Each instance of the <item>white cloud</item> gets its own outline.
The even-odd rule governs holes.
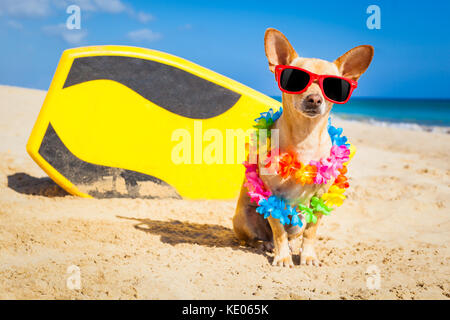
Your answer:
[[[185,24],[179,27],[180,30],[190,30],[192,29],[192,25],[188,23],[189,24]]]
[[[126,10],[126,6],[119,0],[93,0],[99,12],[100,11],[111,13],[120,13],[125,11]]]
[[[19,22],[14,20],[8,20],[6,23],[8,27],[19,30],[22,30],[23,29],[23,25]]]
[[[16,18],[38,18],[47,17],[53,14],[58,13],[65,12],[68,6],[74,4],[79,6],[81,11],[94,12],[113,14],[125,14],[134,19],[142,23],[147,23],[155,18],[150,14],[142,11],[137,11],[130,6],[123,3],[122,0],[0,0],[0,16],[6,16],[5,22],[6,26],[19,30],[24,28],[21,22],[17,22]],[[60,37],[65,41],[71,44],[77,44],[81,42],[87,37],[87,30],[68,30],[63,23],[56,25],[49,25],[42,27],[42,31],[47,35]],[[161,33],[154,32],[148,29],[140,29],[128,33],[128,38],[134,41],[156,41],[162,37]]]
[[[113,14],[126,13],[131,17],[143,23],[146,23],[154,18],[152,15],[141,11],[137,11],[130,6],[125,4],[120,0],[60,0],[58,4],[62,7],[67,7],[68,5],[75,4],[80,6],[81,10],[89,11],[94,12],[102,12],[109,13]]]
[[[141,29],[139,30],[132,31],[127,34],[128,38],[134,41],[146,41],[150,42],[155,41],[161,38],[163,36],[159,33],[153,31],[149,29]]]
[[[60,12],[69,6],[74,4],[79,6],[82,11],[95,12],[102,12],[114,14],[127,13],[132,17],[137,19],[140,21],[146,23],[154,18],[149,14],[144,12],[137,12],[131,7],[125,4],[120,0],[0,0],[0,15],[3,14],[14,17],[45,17],[54,12]]]
[[[8,16],[17,17],[44,17],[49,15],[51,11],[51,5],[50,0],[0,0],[0,13],[4,14]]]
[[[82,29],[78,30],[77,29],[71,30],[67,29],[66,25],[64,24],[57,24],[59,25],[54,25],[44,26],[42,29],[44,33],[50,36],[54,36],[62,38],[65,41],[70,44],[78,44],[82,42],[83,40],[87,35],[87,31]]]
[[[82,10],[92,12],[120,13],[127,11],[127,6],[120,0],[52,0],[55,6],[61,9],[65,8],[70,5],[78,5]]]
[[[140,11],[141,12],[136,13],[136,19],[142,23],[146,23],[154,19],[154,17],[150,14],[148,14],[144,12]]]

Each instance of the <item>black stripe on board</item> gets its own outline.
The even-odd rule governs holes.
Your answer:
[[[82,160],[75,156],[63,143],[51,124],[49,124],[38,152],[50,165],[72,183],[85,192],[96,198],[124,197],[139,198],[154,198],[148,190],[144,193],[139,189],[139,182],[150,181],[157,185],[170,186],[162,180],[152,176],[130,170],[93,164]],[[100,183],[106,180],[116,182],[121,178],[125,182],[127,193],[121,193],[114,190],[114,184],[110,184]],[[180,197],[174,190],[171,197]]]
[[[75,58],[63,87],[65,88],[88,81],[104,79],[116,81],[126,86],[157,105],[169,111],[185,117],[196,119],[206,119],[220,115],[234,106],[242,95],[178,68],[150,60],[120,56],[92,56],[92,57]]]

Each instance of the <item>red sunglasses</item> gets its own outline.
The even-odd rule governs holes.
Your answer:
[[[275,68],[275,76],[281,91],[291,94],[302,94],[314,81],[318,81],[320,87],[325,98],[332,103],[343,104],[349,100],[353,91],[357,86],[357,82],[347,78],[331,75],[319,75],[298,67],[282,65],[277,65]]]

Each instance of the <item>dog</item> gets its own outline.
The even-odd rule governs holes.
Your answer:
[[[270,216],[266,219],[256,211],[257,204],[251,202],[246,186],[242,186],[233,221],[233,228],[237,238],[247,245],[270,251],[274,250],[273,266],[293,267],[292,252],[297,247],[300,254],[300,264],[317,266],[321,265],[314,248],[317,229],[322,214],[317,214],[317,223],[303,223],[302,227],[289,225],[283,226],[279,220]],[[318,81],[314,81],[305,91],[299,94],[282,93],[283,114],[274,124],[272,129],[279,129],[279,147],[280,153],[294,151],[302,163],[308,163],[312,160],[318,160],[329,156],[332,143],[327,131],[328,118],[333,105],[330,101],[326,100],[320,87]],[[265,31],[264,43],[270,71],[275,72],[276,66],[281,65],[294,66],[319,75],[334,75],[357,81],[362,74],[366,71],[372,60],[374,52],[373,46],[367,45],[361,45],[350,50],[333,62],[329,62],[321,59],[300,57],[293,48],[286,37],[278,30],[270,28]],[[317,184],[305,185],[297,184],[292,177],[284,179],[278,175],[261,175],[262,180],[267,188],[274,194],[286,200],[289,204],[294,205],[300,199],[308,202],[315,195],[319,197],[329,189],[333,181],[321,185]]]

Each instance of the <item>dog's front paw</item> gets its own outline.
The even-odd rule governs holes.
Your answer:
[[[303,265],[321,266],[321,264],[316,254],[313,246],[309,245],[304,245],[301,251],[300,256],[300,264]]]
[[[283,255],[277,254],[276,254],[273,261],[272,265],[275,266],[289,267],[291,268],[294,266],[292,258],[290,254],[282,256]]]

